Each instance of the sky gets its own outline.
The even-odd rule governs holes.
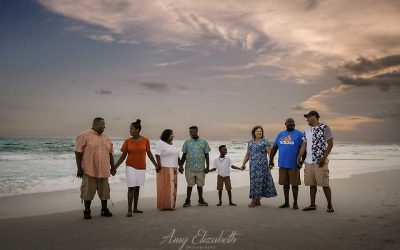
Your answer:
[[[1,0],[0,5],[0,136],[33,137],[73,137],[91,126],[92,119],[99,116],[106,120],[106,133],[113,137],[129,137],[129,124],[137,119],[142,119],[142,135],[152,139],[158,138],[163,129],[171,128],[178,139],[188,138],[188,126],[198,125],[200,136],[210,140],[242,140],[250,138],[251,127],[259,124],[264,127],[266,137],[272,140],[280,130],[285,130],[284,122],[287,117],[294,117],[298,129],[303,130],[307,124],[303,114],[316,109],[321,115],[320,121],[329,125],[336,141],[362,143],[400,143],[400,41],[400,1],[344,0],[301,0],[295,1],[269,0],[224,0],[218,1],[162,0],[156,1],[122,0]]]

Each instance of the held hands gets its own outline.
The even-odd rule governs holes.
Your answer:
[[[83,177],[84,173],[83,169],[82,168],[78,168],[76,177],[81,178]]]
[[[303,163],[304,162],[299,159],[297,159],[297,168],[300,169],[302,168]]]
[[[273,169],[275,165],[274,166],[274,162],[271,161],[269,164],[269,169]]]
[[[180,159],[179,159],[178,163],[179,167],[178,169],[179,173],[183,174],[184,171],[183,166],[183,165]]]
[[[156,172],[159,173],[161,169],[161,165],[159,164],[158,163],[155,167]]]
[[[117,169],[115,167],[111,167],[110,172],[111,175],[114,176],[115,176],[116,172],[117,174]]]

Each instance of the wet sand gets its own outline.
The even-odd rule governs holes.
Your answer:
[[[277,186],[279,197],[262,200],[262,207],[248,208],[248,187],[235,188],[233,183],[233,199],[237,207],[228,206],[226,192],[223,193],[223,207],[217,207],[217,191],[206,192],[204,196],[209,203],[209,207],[198,207],[196,191],[192,197],[192,208],[182,208],[184,196],[178,196],[176,211],[157,211],[155,197],[140,198],[139,208],[143,210],[144,214],[135,214],[130,218],[125,217],[127,201],[115,202],[115,208],[110,205],[110,209],[114,214],[114,218],[99,217],[100,209],[97,205],[92,210],[93,220],[83,220],[81,207],[77,205],[75,211],[59,212],[49,209],[45,215],[20,217],[0,220],[0,237],[2,244],[1,249],[176,249],[400,249],[400,170],[390,170],[381,172],[357,175],[344,179],[331,180],[334,207],[336,211],[332,214],[326,213],[326,203],[322,189],[318,189],[317,200],[318,210],[306,212],[289,208],[278,209],[283,200],[282,188]],[[78,190],[13,197],[0,198],[2,210],[9,206],[14,206],[16,210],[28,207],[35,199],[35,195],[47,197],[46,204],[77,204]],[[299,205],[302,209],[309,204],[308,188],[301,186],[299,196]],[[67,206],[69,211],[72,205]]]

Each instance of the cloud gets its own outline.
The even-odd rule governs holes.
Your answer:
[[[248,74],[225,74],[221,75],[218,75],[212,78],[217,79],[250,79],[258,77],[256,76],[258,75]]]
[[[178,0],[151,1],[129,0],[101,1],[93,0],[38,0],[44,7],[53,12],[81,22],[79,26],[87,23],[86,31],[76,30],[89,38],[109,43],[121,43],[148,44],[156,47],[195,51],[200,53],[232,50],[253,53],[247,65],[257,65],[259,73],[269,71],[266,75],[299,83],[310,83],[317,77],[325,74],[327,70],[335,69],[342,63],[356,57],[364,58],[354,64],[344,65],[350,70],[359,72],[366,68],[377,67],[381,64],[385,65],[396,58],[387,56],[400,49],[400,44],[392,41],[397,41],[400,33],[400,18],[398,14],[399,4],[394,1],[377,2],[372,0],[366,0],[361,3],[357,1],[337,0],[318,1],[314,0],[288,1],[273,0],[269,1],[253,0],[245,3],[240,0],[227,0],[222,3],[211,0],[198,1]],[[161,67],[179,64],[179,60],[175,62],[161,63],[155,66]],[[360,55],[383,58],[380,60],[368,62],[369,59]],[[251,67],[243,71],[256,70]],[[242,57],[238,57],[235,62],[240,61]]]
[[[177,89],[184,90],[189,90],[189,87],[184,85],[177,85],[175,86]]]
[[[357,75],[362,74],[368,72],[374,72],[395,66],[400,66],[400,54],[394,54],[396,55],[391,55],[383,57],[376,59],[369,59],[364,57],[360,57],[355,61],[357,62],[349,62],[345,64],[341,67],[341,69]]]
[[[389,104],[386,110],[380,110],[371,116],[377,119],[393,120],[399,122],[400,122],[400,101],[396,101],[398,102],[393,102]]]
[[[332,101],[331,100],[336,98],[339,94],[346,92],[352,89],[354,87],[350,86],[344,85],[340,85],[326,90],[324,90],[317,94],[310,97],[306,100],[300,104],[293,107],[292,109],[297,111],[301,111],[318,110],[319,112],[323,112],[327,113],[332,112],[331,106],[329,104],[328,106],[328,101]]]
[[[115,38],[114,40],[113,36],[106,34],[88,34],[87,36],[92,39],[95,40],[103,41],[104,42],[109,43],[115,41]]]
[[[99,89],[101,90],[96,90],[95,93],[101,95],[108,95],[112,94],[112,90],[111,90]]]
[[[336,0],[318,2],[314,0],[292,1],[272,1],[254,0],[244,3],[239,0],[226,0],[223,4],[210,0],[201,1],[173,0],[156,1],[122,0],[108,1],[86,0],[38,0],[42,5],[52,12],[102,28],[107,32],[111,32],[117,41],[121,39],[134,40],[144,43],[171,45],[179,48],[188,46],[207,45],[222,48],[229,46],[255,51],[263,51],[269,49],[289,48],[295,44],[300,45],[305,50],[318,51],[330,54],[339,53],[343,55],[352,50],[356,56],[369,42],[380,43],[366,38],[371,36],[371,32],[377,37],[390,37],[398,33],[399,29],[396,24],[399,20],[396,3],[392,1],[387,1],[380,3],[370,0],[362,3]],[[344,20],[348,20],[354,25],[348,25]],[[384,23],[382,17],[386,18]],[[367,30],[363,28],[369,26]]]
[[[382,122],[382,120],[370,117],[354,116],[340,116],[333,119],[325,121],[330,126],[335,128],[335,131],[354,131],[361,128],[360,127],[360,126],[373,123],[377,123]]]
[[[307,5],[303,8],[305,9],[303,10],[310,11],[316,8],[318,4],[318,0],[310,0],[305,3]]]
[[[142,85],[140,86],[147,88],[145,89],[151,90],[153,91],[163,93],[171,91],[166,83],[150,82],[143,82],[139,84]]]
[[[394,71],[394,72],[377,75],[369,78],[355,77],[342,76],[338,76],[338,80],[342,83],[346,85],[354,86],[358,87],[373,86],[377,87],[383,91],[387,91],[392,87],[400,87],[400,72]]]
[[[173,66],[185,63],[189,60],[185,60],[184,59],[180,60],[172,61],[160,63],[153,65],[156,67],[162,67]]]

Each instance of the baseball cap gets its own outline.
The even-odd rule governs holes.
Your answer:
[[[304,115],[305,118],[312,116],[314,116],[319,119],[320,117],[319,113],[316,111],[310,111],[309,113],[305,114]]]

